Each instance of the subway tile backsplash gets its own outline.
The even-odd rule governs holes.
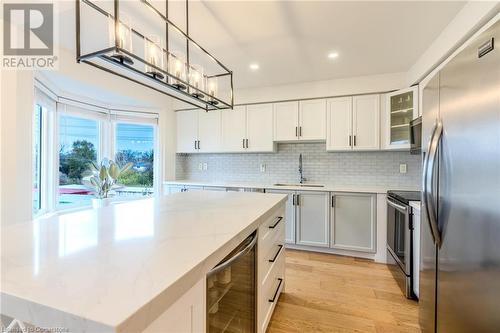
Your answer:
[[[309,182],[357,186],[383,186],[397,188],[420,188],[421,178],[421,159],[419,155],[411,155],[407,152],[382,151],[370,152],[326,152],[325,143],[283,143],[278,145],[277,153],[215,154],[177,154],[176,161],[176,176],[178,180],[187,179],[195,181],[220,182],[260,182],[268,184],[279,182],[298,182],[299,177],[298,168],[299,153],[303,153],[303,168],[304,176]],[[399,172],[399,164],[407,164],[407,173],[403,174]],[[207,164],[207,170],[199,170],[199,164]],[[265,165],[265,171],[261,173],[261,165]]]

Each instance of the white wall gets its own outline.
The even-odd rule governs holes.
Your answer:
[[[412,67],[408,70],[407,85],[409,86],[419,82],[452,53],[471,36],[483,25],[500,11],[500,3],[493,1],[470,1],[459,12],[455,18],[451,21],[438,37],[420,57]]]
[[[1,215],[0,222],[4,225],[30,219],[32,211],[31,205],[32,181],[32,152],[31,148],[33,97],[34,93],[33,82],[33,73],[29,71],[2,71],[1,80],[1,136],[0,142],[1,152],[1,164],[0,179],[1,203],[0,207]]]
[[[386,74],[330,80],[309,82],[296,84],[284,85],[269,87],[263,87],[247,89],[240,89],[235,92],[235,103],[240,104],[259,102],[275,101],[336,96],[361,94],[368,93],[383,92],[400,89],[405,87],[405,73],[393,73]]]
[[[400,89],[406,87],[406,72],[377,75],[318,81],[274,86],[267,86],[255,88],[239,89],[235,88],[235,104],[241,104],[267,102],[313,98],[330,97],[337,96],[384,92]],[[193,108],[190,106],[174,100],[173,108],[176,110]]]

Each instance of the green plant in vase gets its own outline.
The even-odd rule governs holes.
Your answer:
[[[96,197],[93,201],[94,207],[101,207],[109,204],[110,194],[111,190],[118,188],[117,181],[121,174],[130,169],[133,165],[132,163],[128,163],[121,168],[112,160],[105,158],[99,164],[91,163],[89,167],[91,175],[83,179],[83,184],[92,189]]]

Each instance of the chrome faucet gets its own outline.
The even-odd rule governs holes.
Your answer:
[[[307,180],[303,175],[303,167],[302,158],[302,154],[300,154],[299,157],[299,169],[298,167],[299,175],[299,183],[302,184]]]

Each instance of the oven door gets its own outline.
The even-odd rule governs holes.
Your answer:
[[[388,196],[387,201],[387,249],[399,266],[407,276],[411,275],[411,244],[410,235],[411,237],[409,222],[409,207],[389,197]]]

